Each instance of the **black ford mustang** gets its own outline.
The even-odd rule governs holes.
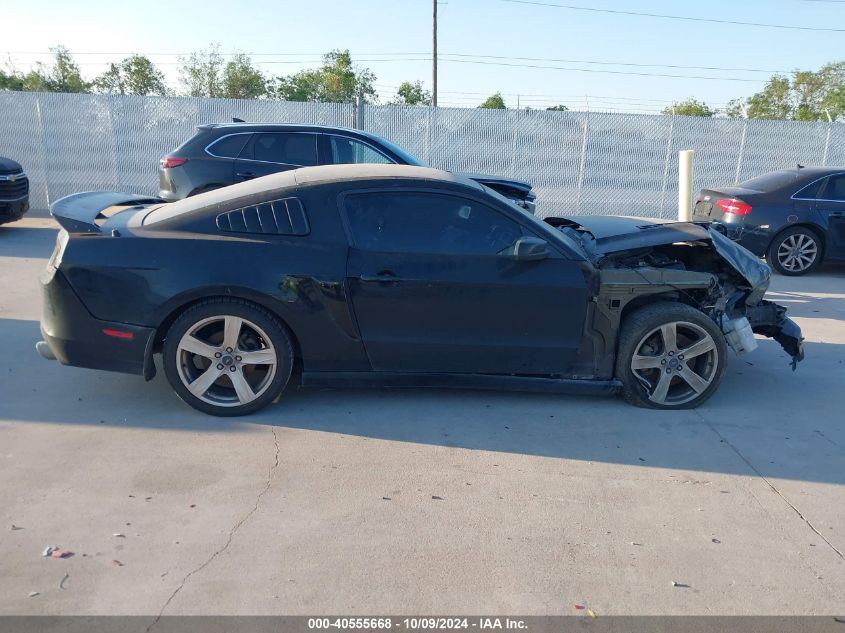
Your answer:
[[[307,168],[276,174],[172,203],[119,193],[81,193],[57,201],[51,211],[62,226],[53,255],[41,279],[44,301],[40,354],[66,364],[155,376],[154,354],[161,352],[165,374],[178,395],[191,406],[214,415],[238,415],[258,410],[278,397],[293,378],[302,385],[325,383],[525,389],[531,391],[621,393],[633,404],[663,409],[695,407],[714,393],[725,371],[728,345],[741,353],[756,347],[753,331],[776,339],[797,362],[803,355],[800,331],[780,306],[764,300],[770,269],[753,255],[705,224],[652,222],[635,218],[549,218],[544,222],[478,182],[436,170],[405,166],[348,165]]]

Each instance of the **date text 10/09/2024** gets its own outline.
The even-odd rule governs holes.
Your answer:
[[[469,629],[486,630],[523,630],[527,628],[526,624],[523,620],[517,619],[492,617],[462,618],[422,617],[399,618],[379,617],[353,617],[349,618],[308,618],[308,630],[348,629],[380,630],[402,629],[407,630],[465,630]]]

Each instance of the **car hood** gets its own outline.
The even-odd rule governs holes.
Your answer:
[[[5,174],[16,173],[23,170],[20,164],[13,160],[5,157],[0,157],[0,174]]]
[[[769,285],[770,268],[747,249],[729,239],[709,223],[698,223],[659,219],[622,216],[580,216],[576,219],[568,218],[547,218],[546,222],[557,227],[578,242],[588,256],[595,262],[609,254],[682,242],[709,241],[717,253],[746,280],[757,296],[762,297]]]
[[[588,234],[594,241],[591,250],[599,254],[605,254],[635,248],[646,247],[685,241],[706,239],[710,238],[707,228],[699,224],[661,219],[621,216],[579,216],[575,218],[551,218],[546,221],[554,226],[567,227]]]
[[[516,179],[495,176],[475,173],[453,172],[457,175],[465,177],[476,181],[484,185],[496,185],[514,188],[525,194],[529,193],[532,189],[532,183]]]

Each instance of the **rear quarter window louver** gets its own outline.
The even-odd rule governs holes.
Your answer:
[[[218,228],[224,232],[303,236],[308,234],[310,229],[305,211],[300,201],[296,198],[286,198],[234,210],[218,215],[216,221]]]

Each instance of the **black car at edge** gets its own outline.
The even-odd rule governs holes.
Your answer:
[[[8,158],[0,157],[0,225],[20,219],[29,210],[29,181],[21,165],[15,161]]]
[[[755,332],[776,339],[797,363],[803,356],[801,332],[782,306],[764,300],[770,270],[759,259],[706,224],[651,222],[637,218],[539,219],[497,193],[469,179],[433,169],[391,165],[342,165],[291,170],[171,203],[126,194],[102,192],[76,194],[55,202],[51,212],[63,228],[41,281],[44,305],[39,353],[65,364],[154,376],[153,354],[161,352],[165,374],[177,394],[191,406],[214,415],[238,415],[255,411],[275,400],[289,383],[320,384],[463,387],[605,394],[621,391],[633,404],[661,409],[695,407],[714,393],[726,369],[728,346],[743,353],[756,347]]]
[[[425,164],[398,146],[379,136],[358,130],[318,125],[238,123],[200,125],[194,136],[160,161],[159,173],[160,197],[167,201],[173,201],[261,176],[306,166],[338,164],[392,164],[421,166]],[[497,191],[534,213],[535,197],[530,183],[514,179],[476,174],[462,174]]]
[[[778,272],[785,275],[803,275],[813,270],[824,260],[845,260],[845,168],[839,167],[800,167],[772,172],[754,178],[734,186],[702,190],[696,197],[693,219],[716,221],[725,228],[729,237],[736,240],[755,254],[762,257]]]

